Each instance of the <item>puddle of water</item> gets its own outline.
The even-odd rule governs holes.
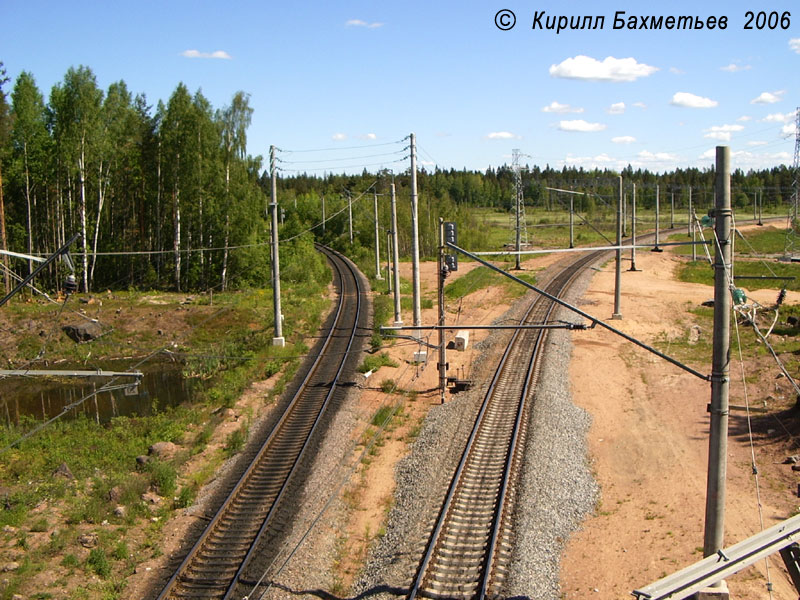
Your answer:
[[[129,390],[119,389],[92,393],[110,381],[110,378],[96,378],[94,382],[87,378],[61,379],[57,380],[41,377],[10,377],[0,380],[0,423],[18,423],[21,416],[29,416],[39,420],[45,420],[57,416],[68,406],[75,403],[75,407],[70,409],[62,418],[74,418],[82,414],[103,424],[118,416],[140,416],[152,414],[156,408],[160,410],[192,399],[192,391],[198,382],[181,375],[181,364],[162,362],[141,370],[144,374],[134,395]],[[124,371],[129,365],[109,363],[101,367],[106,370]],[[127,383],[131,378],[117,380],[112,385]],[[59,364],[58,369],[69,368]],[[83,365],[77,369],[87,370]]]

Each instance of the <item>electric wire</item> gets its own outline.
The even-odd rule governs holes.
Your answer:
[[[339,151],[368,148],[373,148],[394,145],[402,143],[408,140],[409,136],[394,141],[374,144],[369,144],[350,146],[343,146],[322,148],[310,149],[286,149],[275,147],[276,151],[289,154],[292,153],[309,153],[316,152]]]
[[[279,243],[285,243],[293,240],[321,226],[341,214],[364,196],[377,185],[378,180],[375,180],[369,187],[362,192],[354,199],[348,201],[343,208],[329,216],[327,215],[325,219],[290,237],[281,239]]]
[[[405,162],[410,157],[407,155],[398,159],[394,160],[363,164],[355,164],[351,165],[337,166],[336,169],[343,171],[347,169],[364,168],[376,166],[382,166]],[[296,173],[317,172],[322,171],[327,172],[331,172],[335,169],[328,167],[323,167],[307,169],[286,169],[278,167],[277,171],[281,172]]]
[[[277,162],[284,164],[314,164],[330,162],[337,162],[352,161],[370,158],[374,158],[390,156],[395,156],[399,154],[403,154],[406,150],[402,149],[392,152],[371,154],[367,155],[352,156],[337,158],[333,158],[314,160],[292,161],[276,158]]]

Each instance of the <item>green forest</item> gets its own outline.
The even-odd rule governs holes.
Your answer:
[[[201,93],[178,83],[170,98],[152,103],[142,94],[133,93],[121,79],[101,90],[90,67],[70,68],[45,99],[32,73],[23,72],[11,83],[0,65],[0,249],[32,255],[49,255],[77,232],[79,239],[71,250],[81,291],[124,289],[209,290],[268,285],[270,271],[269,228],[270,174],[266,158],[247,154],[247,134],[253,113],[247,92],[234,92],[228,105],[216,108]],[[291,281],[303,278],[303,260],[316,240],[359,254],[374,246],[373,199],[378,196],[380,232],[389,229],[389,183],[396,183],[401,256],[410,251],[409,167],[404,163],[396,173],[386,170],[353,175],[278,173],[282,278]],[[656,185],[663,199],[670,195],[676,207],[686,206],[690,187],[695,205],[702,210],[713,202],[713,164],[706,169],[686,168],[662,174],[628,168],[622,172],[527,166],[521,171],[525,205],[556,211],[563,199],[546,188],[558,188],[587,192],[575,207],[589,219],[599,211],[613,212],[618,192],[618,177],[637,185],[637,202],[644,209],[654,206]],[[479,171],[435,168],[418,172],[421,254],[434,256],[439,215],[457,222],[464,247],[485,248],[488,237],[474,208],[511,211],[516,195],[514,170],[509,166]],[[767,170],[732,173],[734,207],[752,207],[754,194],[760,190],[764,208],[779,212],[791,202],[795,176],[785,164]],[[3,255],[2,266],[7,287],[34,268],[35,263]],[[59,288],[65,267],[58,265],[42,275],[42,287]],[[353,212],[353,245],[350,241],[349,203]]]

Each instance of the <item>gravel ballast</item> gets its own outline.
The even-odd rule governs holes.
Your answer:
[[[553,330],[550,334],[530,417],[525,458],[514,514],[514,550],[509,572],[505,580],[502,596],[547,599],[559,597],[559,557],[570,534],[594,508],[598,495],[587,458],[586,435],[590,422],[589,414],[571,404],[569,369],[572,334],[564,330]],[[497,331],[484,341],[485,350],[472,374],[479,385],[469,392],[457,395],[445,405],[432,408],[409,455],[399,463],[396,471],[397,491],[385,535],[373,549],[352,594],[387,598],[406,595],[429,530],[436,516],[487,386],[510,334]],[[592,271],[584,271],[566,297],[573,302],[582,295]],[[518,317],[533,298],[530,294],[515,304],[502,320]],[[582,318],[567,309],[559,309],[556,318],[580,323]]]

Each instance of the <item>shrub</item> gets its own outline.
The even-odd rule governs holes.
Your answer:
[[[89,556],[87,560],[87,565],[94,573],[103,578],[107,578],[111,573],[111,566],[106,556],[105,551],[99,548],[93,548],[90,552]]]

